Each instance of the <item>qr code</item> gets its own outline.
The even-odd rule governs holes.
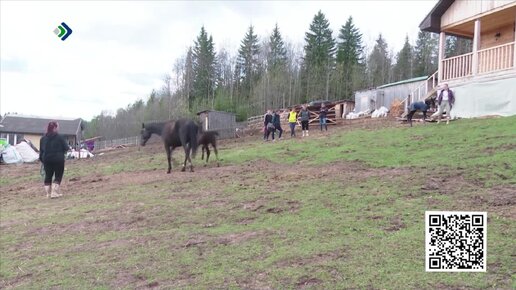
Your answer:
[[[487,225],[487,216],[486,212],[461,212],[439,211],[426,211],[425,216],[426,258],[426,272],[486,272],[486,247]]]

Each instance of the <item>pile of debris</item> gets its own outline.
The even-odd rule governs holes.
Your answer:
[[[392,103],[390,110],[390,116],[393,117],[401,117],[404,112],[404,104],[401,100],[397,99],[395,99]]]
[[[11,146],[5,139],[0,139],[0,160],[4,163],[9,164],[13,164],[30,163],[38,161],[39,157],[39,151],[27,140],[23,140],[15,146]]]
[[[389,111],[386,107],[383,106],[373,112],[371,115],[372,118],[383,118],[387,117],[387,115]]]

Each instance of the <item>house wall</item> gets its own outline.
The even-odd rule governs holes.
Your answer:
[[[449,25],[454,25],[462,22],[480,14],[483,14],[502,7],[507,6],[507,7],[516,5],[516,0],[461,0],[459,1],[455,1],[441,17],[441,27],[445,27]]]
[[[208,112],[208,130],[214,130],[218,131],[220,138],[233,138],[235,134],[236,124],[236,119],[235,115],[226,113],[213,111],[214,112]]]
[[[512,24],[506,25],[495,30],[487,31],[482,31],[480,41],[480,49],[483,49],[500,45],[512,42],[515,40],[515,33],[514,29],[515,25],[514,23]],[[500,37],[494,36],[498,33],[500,33]]]
[[[355,93],[355,112],[360,112],[369,109],[377,109],[383,106],[389,109],[395,99],[402,101],[417,88],[426,82],[426,80],[421,81],[413,82],[388,87],[364,91],[359,91]]]
[[[516,115],[516,86],[513,85],[516,83],[516,77],[482,82],[473,81],[450,87],[453,91],[455,96],[455,104],[451,111],[452,117],[459,117],[466,118],[490,115],[496,115],[507,116]]]
[[[31,135],[26,134],[25,136],[24,134],[24,139],[29,140],[39,151],[40,142],[40,138],[41,140],[42,135]]]

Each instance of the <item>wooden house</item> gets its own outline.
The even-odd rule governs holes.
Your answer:
[[[237,127],[236,118],[235,114],[227,112],[221,111],[209,110],[205,110],[197,113],[198,117],[199,116],[203,131],[211,131],[215,130],[219,133],[219,137],[223,139],[235,137],[235,131]]]
[[[66,139],[71,147],[76,147],[77,144],[80,144],[83,137],[84,124],[81,119],[52,119],[40,117],[10,114],[4,116],[0,122],[0,138],[5,138],[9,144],[14,145],[19,144],[23,139],[30,141],[35,147],[39,149],[40,138],[44,135],[48,124],[51,121],[57,121],[59,124],[59,133],[65,136]]]
[[[396,99],[400,101],[405,99],[415,91],[423,89],[427,83],[427,76],[423,76],[383,85],[373,89],[363,90],[355,92],[355,112],[360,112],[368,110],[373,111],[383,106],[390,110],[392,104]]]
[[[485,115],[501,115],[506,116],[516,114],[516,35],[515,31],[516,23],[516,0],[439,0],[434,7],[420,24],[420,30],[439,33],[439,57],[438,70],[434,78],[440,84],[447,83],[455,94],[456,100],[455,105],[451,112],[452,117],[473,117]],[[461,55],[445,58],[445,45],[447,34],[471,39],[473,44],[471,52]],[[419,95],[414,99],[420,99],[424,97],[425,93]]]

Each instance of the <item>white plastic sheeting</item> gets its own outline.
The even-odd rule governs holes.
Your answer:
[[[456,87],[450,86],[455,96],[455,104],[451,110],[452,117],[459,117],[466,118],[490,115],[510,116],[516,114],[516,77],[505,79],[486,82],[472,83]]]
[[[34,151],[31,147],[30,145],[25,142],[21,142],[15,146],[16,150],[18,151],[22,158],[23,162],[27,162],[29,163],[37,161],[39,158],[39,154]]]
[[[372,112],[369,110],[364,110],[366,111],[357,112],[359,113],[352,111],[354,112],[351,112],[346,115],[346,119],[355,119],[369,115]]]
[[[387,117],[388,112],[389,110],[385,107],[383,106],[373,112],[371,116],[372,118],[376,118]]]
[[[83,158],[89,158],[95,156],[87,150],[85,149],[81,149],[80,152],[75,150],[73,150],[67,153],[67,158],[72,158],[76,159]]]
[[[18,152],[14,146],[7,146],[1,153],[3,161],[7,164],[16,164],[23,163],[23,161],[22,157],[19,152]]]

